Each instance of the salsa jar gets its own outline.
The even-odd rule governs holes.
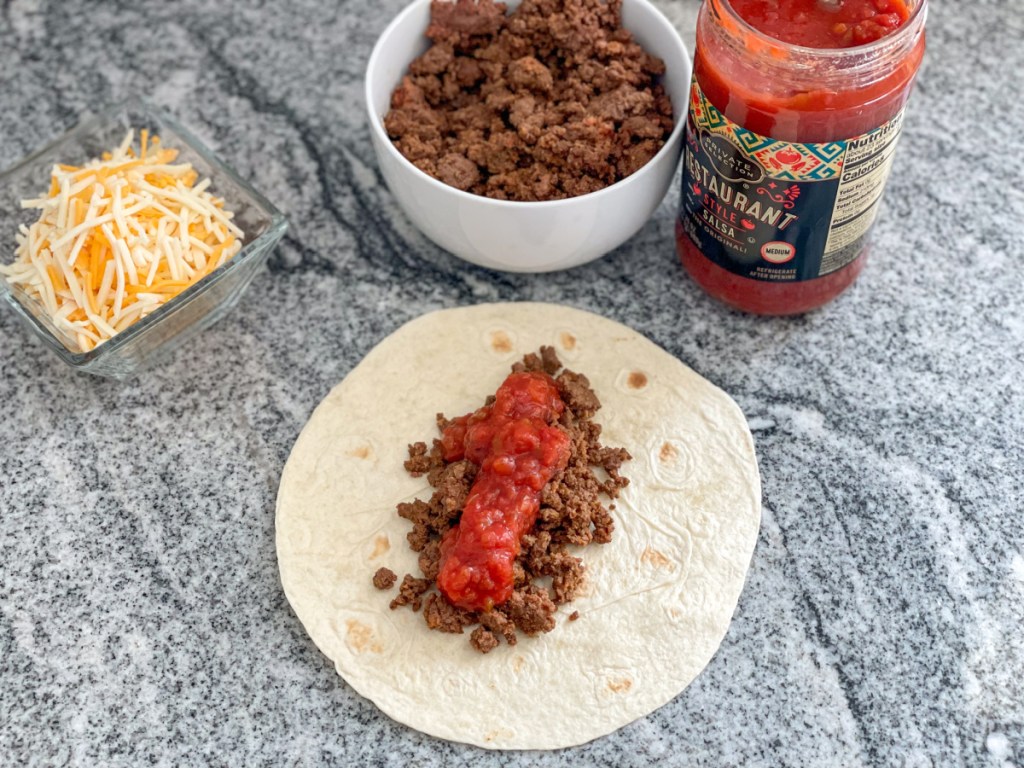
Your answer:
[[[767,315],[799,314],[823,305],[848,288],[865,265],[869,232],[879,207],[892,162],[906,104],[924,53],[925,0],[705,0],[698,16],[696,49],[683,160],[680,212],[676,226],[676,247],[686,271],[712,296],[740,310]]]

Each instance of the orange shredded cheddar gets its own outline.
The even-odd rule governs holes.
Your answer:
[[[39,220],[18,232],[15,262],[0,266],[0,274],[41,304],[56,326],[67,333],[65,343],[86,352],[148,315],[216,269],[240,251],[243,234],[220,198],[213,196],[188,162],[175,164],[179,151],[162,146],[159,136],[139,131],[139,152],[133,149],[133,131],[116,149],[82,166],[58,164],[53,167],[48,193],[40,199],[22,201],[22,207],[40,209]]]

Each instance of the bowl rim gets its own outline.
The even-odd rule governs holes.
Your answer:
[[[581,195],[548,201],[520,201],[496,199],[460,190],[436,179],[420,169],[399,152],[383,128],[383,116],[375,114],[371,89],[380,67],[380,62],[385,54],[384,41],[399,28],[409,23],[409,18],[424,5],[428,5],[433,0],[412,0],[391,21],[378,37],[368,60],[364,81],[364,98],[370,130],[377,140],[374,144],[385,147],[384,151],[398,160],[399,164],[433,189],[443,194],[453,195],[457,200],[472,201],[480,205],[521,209],[567,207],[579,205],[581,201],[591,202],[600,196],[609,196],[641,183],[666,156],[673,154],[685,128],[687,104],[673,105],[674,128],[657,153],[642,166],[627,177],[601,189]],[[648,0],[622,0],[624,4],[634,4],[648,11],[659,25],[671,32],[670,38],[674,43],[674,51],[689,79],[693,76],[689,52],[679,32],[659,8]],[[669,62],[662,56],[667,68]]]
[[[18,314],[35,328],[39,337],[66,362],[75,367],[87,366],[97,360],[114,354],[185,305],[193,298],[239,268],[252,254],[261,252],[260,244],[280,238],[289,227],[285,215],[193,133],[167,112],[138,95],[132,95],[83,118],[74,126],[0,173],[0,181],[17,174],[68,142],[97,131],[127,111],[139,112],[170,129],[178,139],[219,173],[226,176],[245,191],[270,219],[266,229],[253,239],[246,242],[238,253],[215,270],[170,299],[144,318],[139,319],[109,339],[85,352],[75,351],[64,344],[58,331],[46,317],[37,316],[30,306],[39,304],[19,288],[0,278],[0,290],[14,303]]]

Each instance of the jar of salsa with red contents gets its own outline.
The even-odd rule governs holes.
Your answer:
[[[774,315],[798,314],[821,306],[849,287],[864,266],[869,230],[879,207],[901,127],[904,108],[924,53],[926,0],[705,0],[698,18],[696,51],[683,164],[681,208],[676,228],[677,249],[683,264],[695,281],[715,297],[743,311]]]

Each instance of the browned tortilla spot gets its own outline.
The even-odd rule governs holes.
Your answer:
[[[627,381],[628,386],[633,389],[642,389],[647,385],[648,381],[647,377],[643,372],[637,371],[632,371],[629,375]]]
[[[570,351],[574,349],[576,344],[576,340],[575,336],[568,332],[562,332],[560,335],[560,339],[562,346],[565,350]]]
[[[502,353],[506,353],[511,352],[513,348],[511,338],[503,331],[496,331],[491,333],[491,346],[494,351]]]
[[[650,548],[646,548],[641,555],[641,560],[647,562],[656,567],[670,570],[674,570],[674,565],[670,559],[662,553],[656,550]]]
[[[608,681],[608,688],[615,693],[623,693],[629,690],[632,685],[632,680],[628,678],[618,679]]]
[[[390,544],[388,537],[385,535],[380,535],[376,537],[373,550],[369,557],[370,560],[375,559],[389,550]]]
[[[498,729],[487,733],[484,737],[484,741],[490,742],[500,737],[509,737],[515,733],[507,729]]]
[[[523,667],[525,663],[524,657],[520,656],[516,656],[513,661],[513,668],[516,673],[520,672]]]
[[[383,649],[380,643],[374,641],[372,628],[354,619],[346,620],[347,632],[347,638],[351,646],[359,653],[368,650],[374,653],[381,653]]]
[[[361,446],[349,452],[348,456],[349,455],[356,458],[365,459],[369,458],[372,454],[372,449],[368,446]]]
[[[678,449],[670,443],[666,442],[661,447],[659,453],[659,457],[662,462],[668,462],[674,459],[678,456]]]

